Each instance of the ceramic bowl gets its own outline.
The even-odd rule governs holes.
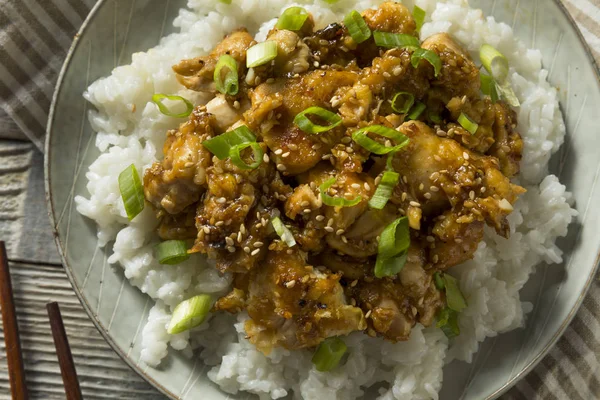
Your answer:
[[[147,49],[157,44],[162,33],[156,27],[174,19],[184,0],[157,1],[153,0],[101,0],[95,6],[76,37],[62,70],[53,100],[46,144],[46,178],[49,212],[64,265],[73,286],[87,312],[107,341],[127,364],[167,396],[174,398],[215,400],[254,398],[249,394],[226,395],[206,377],[207,367],[172,350],[159,369],[145,368],[140,364],[141,329],[151,307],[151,300],[127,282],[121,269],[107,264],[107,253],[97,247],[95,224],[76,212],[73,199],[76,194],[87,194],[85,172],[98,153],[94,145],[94,134],[86,118],[89,104],[83,100],[82,93],[91,82],[110,73],[115,66],[128,63],[133,52]],[[600,103],[600,91],[596,66],[574,23],[558,1],[522,0],[472,1],[472,5],[514,27],[517,36],[529,46],[542,50],[544,67],[549,70],[549,81],[560,90],[560,99],[568,134],[560,152],[554,159],[552,170],[573,194],[580,217],[571,227],[567,238],[559,242],[565,252],[565,263],[547,268],[539,268],[522,292],[522,299],[533,302],[534,308],[527,318],[526,327],[486,340],[472,364],[454,362],[445,368],[442,399],[492,399],[504,392],[531,369],[555,343],[575,314],[592,280],[598,263],[600,214],[600,188],[596,185],[600,168],[600,137],[597,133],[597,108]]]

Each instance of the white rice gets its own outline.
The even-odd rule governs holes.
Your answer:
[[[281,11],[291,5],[285,0],[237,0],[230,6],[214,0],[188,0],[188,9],[182,9],[174,23],[181,31],[163,38],[158,46],[145,52],[133,54],[131,65],[116,68],[109,77],[94,82],[83,96],[99,110],[90,112],[90,120],[97,133],[96,146],[103,152],[87,171],[89,197],[76,196],[77,211],[97,221],[100,246],[114,240],[114,251],[108,262],[121,265],[131,283],[156,301],[142,335],[142,360],[150,366],[158,365],[170,346],[190,356],[199,356],[212,367],[208,376],[226,392],[250,391],[264,399],[284,397],[292,392],[296,398],[325,400],[361,398],[365,389],[379,382],[390,382],[378,391],[380,399],[437,399],[442,382],[442,366],[454,359],[469,361],[485,338],[523,326],[525,314],[532,306],[520,302],[519,292],[538,263],[561,263],[563,253],[554,243],[557,237],[566,235],[568,225],[577,213],[571,206],[571,197],[555,176],[548,175],[548,160],[563,142],[565,128],[558,104],[556,89],[547,84],[547,71],[541,69],[541,52],[528,49],[514,37],[509,26],[484,17],[480,10],[470,9],[466,0],[415,0],[427,12],[428,21],[422,28],[423,38],[441,31],[449,32],[473,53],[474,58],[482,43],[492,44],[508,57],[511,67],[511,81],[522,105],[519,111],[519,129],[525,142],[521,173],[518,182],[529,190],[517,203],[510,217],[511,237],[505,240],[488,229],[474,259],[452,269],[467,299],[468,307],[459,317],[461,333],[450,345],[439,329],[415,326],[409,341],[394,344],[359,333],[348,336],[349,357],[344,365],[329,373],[320,373],[312,368],[310,351],[291,352],[279,348],[267,358],[244,339],[243,324],[246,315],[218,315],[194,330],[176,335],[167,335],[166,328],[172,308],[185,298],[201,293],[226,293],[231,276],[221,276],[199,255],[177,266],[162,266],[153,258],[152,247],[158,240],[154,232],[156,221],[149,207],[129,224],[118,190],[117,175],[132,162],[141,172],[162,156],[161,150],[166,130],[177,127],[179,121],[161,114],[149,100],[154,92],[178,94],[201,104],[209,99],[179,86],[171,69],[174,61],[206,54],[227,32],[244,25],[263,39]],[[341,19],[351,9],[361,10],[379,4],[378,0],[341,0],[332,6],[320,0],[295,2],[304,6],[315,16],[318,26]],[[412,9],[415,1],[405,0],[405,5]]]

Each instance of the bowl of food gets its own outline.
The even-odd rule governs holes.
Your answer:
[[[303,1],[266,0],[157,2],[143,1],[99,1],[76,38],[57,84],[48,127],[46,176],[49,211],[66,271],[82,304],[110,345],[132,368],[170,398],[420,399],[492,399],[505,391],[534,366],[564,331],[585,295],[596,270],[600,240],[595,233],[600,217],[593,205],[599,198],[594,109],[600,98],[596,67],[573,23],[558,2],[519,1],[514,4],[465,0],[385,2],[375,0]]]

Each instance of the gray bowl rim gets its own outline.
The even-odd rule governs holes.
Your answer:
[[[109,0],[98,0],[84,21],[74,38],[61,69],[55,88],[49,112],[44,150],[44,173],[45,193],[48,215],[58,251],[65,271],[78,299],[95,326],[110,346],[128,366],[146,381],[172,400],[180,398],[146,373],[124,353],[94,313],[76,282],[72,269],[67,261],[62,241],[57,228],[54,207],[49,171],[51,157],[50,146],[57,99],[62,89],[63,80],[70,65],[73,55],[79,44],[80,39],[94,19],[98,11]],[[590,288],[600,263],[600,253],[598,253],[595,260],[594,265],[588,277],[583,290],[565,319],[559,328],[540,352],[523,368],[502,386],[487,396],[484,400],[493,400],[505,393],[535,368],[542,359],[554,346],[563,334],[575,316]],[[560,0],[553,0],[570,24],[584,48],[589,61],[592,65],[597,81],[600,85],[600,70],[589,46],[572,16]]]

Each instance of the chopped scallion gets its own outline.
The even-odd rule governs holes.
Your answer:
[[[452,339],[460,334],[460,329],[458,325],[458,313],[447,307],[442,309],[438,315],[438,321],[436,326],[441,329],[448,338],[448,339]]]
[[[432,112],[428,112],[428,117],[432,122],[436,124],[440,124],[443,122],[442,118],[439,114]]]
[[[509,66],[508,61],[505,56],[492,46],[488,44],[483,44],[480,49],[480,58],[482,63],[484,67],[497,82],[503,82],[507,78],[509,70]]]
[[[203,323],[207,316],[210,310],[212,300],[210,295],[202,294],[193,297],[182,302],[177,305],[174,310],[167,331],[170,334],[177,334],[193,328]]]
[[[499,98],[497,89],[496,88],[496,84],[494,80],[491,76],[480,73],[481,90],[484,95],[490,96],[493,103],[497,102]]]
[[[406,114],[412,107],[414,103],[415,99],[414,95],[410,93],[406,92],[399,92],[393,97],[392,101],[391,106],[394,111],[400,114]]]
[[[140,177],[134,164],[133,163],[119,174],[118,180],[119,188],[128,219],[131,220],[143,210],[145,205],[145,200],[143,188]]]
[[[167,240],[156,245],[155,249],[157,258],[160,264],[173,265],[183,262],[189,258],[188,250],[186,242],[181,240]]]
[[[374,273],[377,278],[396,275],[403,268],[407,258],[407,251],[410,244],[410,231],[407,217],[401,217],[393,222],[384,229],[380,236],[380,240],[378,246],[378,253]]]
[[[434,282],[435,285],[438,290],[443,290],[445,287],[445,282],[443,278],[441,273],[437,272],[435,272],[433,276]]]
[[[321,133],[333,129],[342,123],[342,118],[337,114],[320,107],[314,106],[308,108],[297,115],[294,119],[294,124],[298,126],[303,132],[314,134]],[[329,125],[319,125],[312,122],[308,117],[308,115],[315,116],[329,123]]]
[[[414,68],[417,68],[421,60],[425,60],[431,64],[434,68],[434,76],[438,77],[442,67],[442,63],[441,59],[438,54],[431,50],[426,49],[422,48],[417,48],[413,53],[411,57],[411,63]]]
[[[387,203],[390,198],[394,188],[399,180],[399,174],[395,172],[391,171],[385,171],[378,185],[374,195],[369,201],[369,207],[376,209],[382,209]]]
[[[344,21],[349,33],[353,40],[357,43],[361,43],[365,41],[370,38],[372,33],[370,29],[359,12],[354,10],[345,16]]]
[[[252,68],[257,67],[266,63],[276,58],[278,53],[278,47],[276,41],[266,41],[257,44],[251,47],[247,50],[246,57],[246,63],[248,68]]]
[[[520,107],[520,102],[517,97],[508,80],[507,80],[502,83],[498,83],[496,87],[497,91],[500,93],[507,103],[514,107]]]
[[[416,5],[415,5],[413,9],[413,17],[415,21],[416,25],[416,28],[417,32],[420,32],[421,28],[423,25],[425,20],[426,14],[425,10],[424,10]]]
[[[457,279],[447,273],[443,275],[446,297],[448,307],[452,310],[458,312],[462,311],[467,305],[465,300],[459,288]]]
[[[232,2],[232,0],[220,0],[218,1],[224,4],[231,4]]]
[[[457,121],[458,121],[460,125],[472,135],[473,135],[477,132],[479,125],[470,119],[469,116],[464,113],[461,113]]]
[[[229,152],[229,156],[233,164],[240,169],[245,170],[249,170],[257,168],[263,161],[263,157],[264,153],[260,145],[256,142],[245,142],[247,143],[238,144],[230,148]],[[249,147],[252,149],[252,157],[254,161],[248,165],[242,158],[241,151]]]
[[[320,192],[323,203],[329,206],[345,207],[349,207],[357,205],[362,200],[362,196],[358,196],[350,200],[343,197],[332,197],[327,193],[329,189],[337,180],[337,178],[333,177],[322,183],[319,187]]]
[[[192,113],[194,107],[193,104],[186,99],[180,96],[174,95],[169,95],[159,93],[152,95],[152,100],[157,106],[160,112],[165,115],[172,117],[180,118],[184,118],[188,116]],[[173,112],[167,108],[162,101],[166,99],[173,101],[179,101],[183,102],[186,107],[186,110],[180,113]]]
[[[373,153],[380,155],[386,154],[397,151],[407,145],[409,141],[408,137],[393,129],[380,125],[372,125],[359,129],[352,133],[352,139],[361,146]],[[368,137],[367,133],[372,133],[394,140],[397,144],[393,146],[386,146]]]
[[[426,105],[425,104],[421,102],[417,102],[413,107],[406,117],[407,120],[417,120],[425,110],[426,109]]]
[[[235,95],[238,93],[239,87],[237,64],[236,60],[229,55],[222,55],[219,59],[215,69],[213,78],[217,89],[220,93],[231,95]]]
[[[295,31],[300,30],[309,16],[307,10],[302,7],[295,6],[287,8],[282,14],[276,23],[275,28],[280,29]]]
[[[271,222],[275,231],[279,236],[288,246],[288,247],[292,247],[296,245],[295,239],[292,233],[283,223],[279,217],[274,217]]]
[[[203,146],[220,159],[223,160],[230,156],[230,149],[235,146],[246,143],[256,142],[256,137],[247,126],[243,125],[235,129],[209,139],[203,141]]]
[[[312,362],[317,370],[321,372],[331,371],[332,369],[336,368],[347,350],[347,347],[341,339],[336,337],[331,337],[324,340],[317,348],[312,358]]]
[[[376,45],[381,47],[390,48],[418,48],[420,44],[418,38],[414,36],[406,34],[400,34],[387,32],[377,31],[373,31],[373,35]]]

